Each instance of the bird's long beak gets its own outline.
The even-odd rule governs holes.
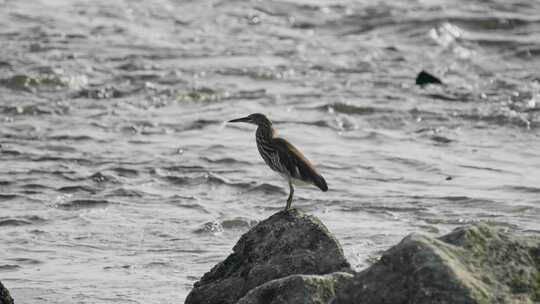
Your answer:
[[[242,117],[244,118],[240,118],[227,121],[229,122],[233,122],[231,123],[238,122],[248,122],[248,123],[252,120],[248,117]]]

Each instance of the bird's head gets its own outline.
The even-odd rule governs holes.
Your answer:
[[[264,115],[259,113],[254,113],[242,118],[235,119],[228,121],[231,122],[242,122],[254,124],[258,126],[263,125],[271,125],[271,121]]]

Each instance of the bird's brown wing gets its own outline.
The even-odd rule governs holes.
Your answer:
[[[273,146],[277,152],[281,165],[289,172],[289,176],[315,185],[323,191],[327,191],[328,189],[325,179],[320,175],[309,161],[303,155],[299,150],[286,140],[282,138],[273,138]]]

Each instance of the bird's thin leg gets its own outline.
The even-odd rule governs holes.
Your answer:
[[[294,189],[291,180],[288,181],[290,189],[290,193],[288,198],[287,200],[287,204],[285,209],[286,211],[290,209],[291,208],[292,200],[294,192]]]

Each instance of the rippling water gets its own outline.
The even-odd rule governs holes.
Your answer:
[[[540,1],[400,1],[162,1],[0,0],[0,278],[11,290],[17,303],[163,303],[182,302],[193,284],[210,267],[227,256],[238,237],[258,221],[285,207],[287,186],[264,165],[254,145],[254,127],[224,124],[226,120],[258,111],[270,115],[279,134],[291,140],[316,164],[327,180],[331,191],[323,193],[314,188],[296,190],[295,207],[320,217],[337,236],[353,266],[361,270],[381,252],[412,231],[442,233],[464,223],[487,220],[524,233],[540,233],[540,6]],[[414,85],[415,75],[423,69],[438,75],[446,85],[421,87]]]

